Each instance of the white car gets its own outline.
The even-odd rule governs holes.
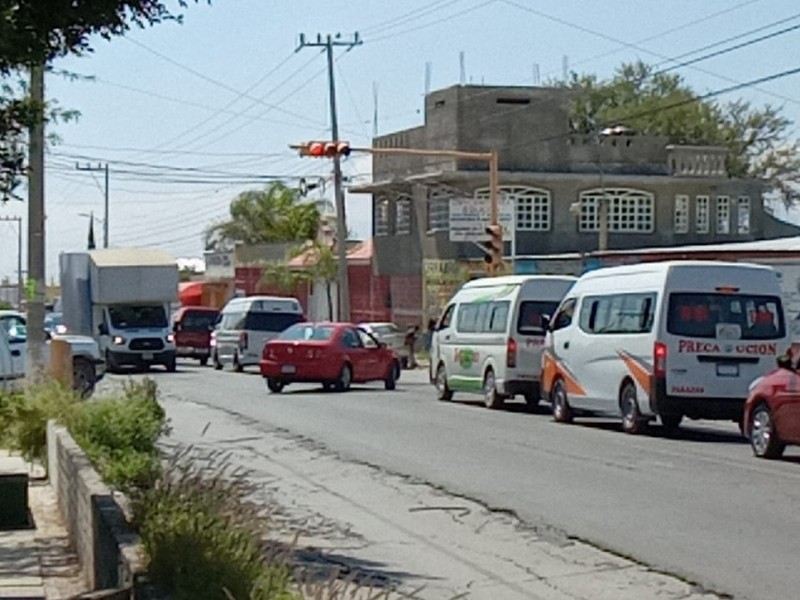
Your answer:
[[[408,348],[405,344],[405,339],[406,333],[393,323],[389,322],[373,322],[371,323],[359,323],[358,327],[371,334],[381,342],[386,344],[389,348],[393,349],[400,359],[403,368],[407,368],[409,357],[409,352]]]
[[[27,344],[27,322],[24,314],[18,311],[4,310],[0,312],[0,389],[11,387],[18,381],[25,377],[25,364]],[[70,344],[73,362],[73,388],[85,397],[93,393],[95,387],[105,374],[105,364],[101,357],[99,346],[95,340],[86,336],[63,334],[48,334],[48,339],[60,339]],[[45,365],[49,362],[50,343],[45,344]]]

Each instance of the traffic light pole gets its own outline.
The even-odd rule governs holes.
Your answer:
[[[486,152],[471,152],[451,150],[416,149],[408,148],[351,148],[351,152],[361,152],[374,154],[446,157],[487,161],[489,168],[490,196],[490,226],[499,232],[501,242],[499,251],[495,252],[489,265],[489,273],[496,276],[502,265],[502,230],[499,226],[499,207],[498,203],[499,169],[498,153],[494,151]]]
[[[351,317],[350,309],[349,280],[347,264],[347,238],[346,211],[344,195],[342,188],[342,178],[340,157],[338,153],[333,156],[335,205],[337,220],[337,254],[338,272],[337,285],[339,293],[338,314],[339,321],[350,321]],[[316,42],[307,42],[304,35],[300,35],[300,41],[297,51],[305,47],[325,47],[327,57],[331,119],[331,134],[334,141],[339,141],[335,88],[333,50],[334,46],[343,46],[350,49],[362,43],[357,32],[351,41],[343,40],[327,35],[324,40],[318,34]]]

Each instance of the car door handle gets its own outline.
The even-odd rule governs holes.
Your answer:
[[[451,338],[451,336],[449,335],[445,336],[444,339],[445,341],[449,341]]]
[[[570,347],[570,343],[571,342],[567,341],[563,343],[563,347],[564,349],[568,349]]]
[[[21,356],[21,351],[17,349],[11,351],[11,356],[17,357]]]

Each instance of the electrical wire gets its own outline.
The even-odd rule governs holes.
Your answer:
[[[413,32],[432,27],[443,22],[450,21],[457,18],[476,11],[502,0],[487,0],[477,5],[471,7],[430,22],[425,24],[420,25],[404,30],[370,39],[369,43],[377,43],[406,35]]]

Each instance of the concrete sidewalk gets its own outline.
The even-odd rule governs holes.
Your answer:
[[[17,530],[0,530],[0,600],[65,600],[88,589],[75,554],[71,550],[69,540],[59,512],[54,492],[44,477],[44,470],[40,467],[29,465],[29,505],[34,527]],[[0,451],[0,462],[10,457],[6,451]]]

